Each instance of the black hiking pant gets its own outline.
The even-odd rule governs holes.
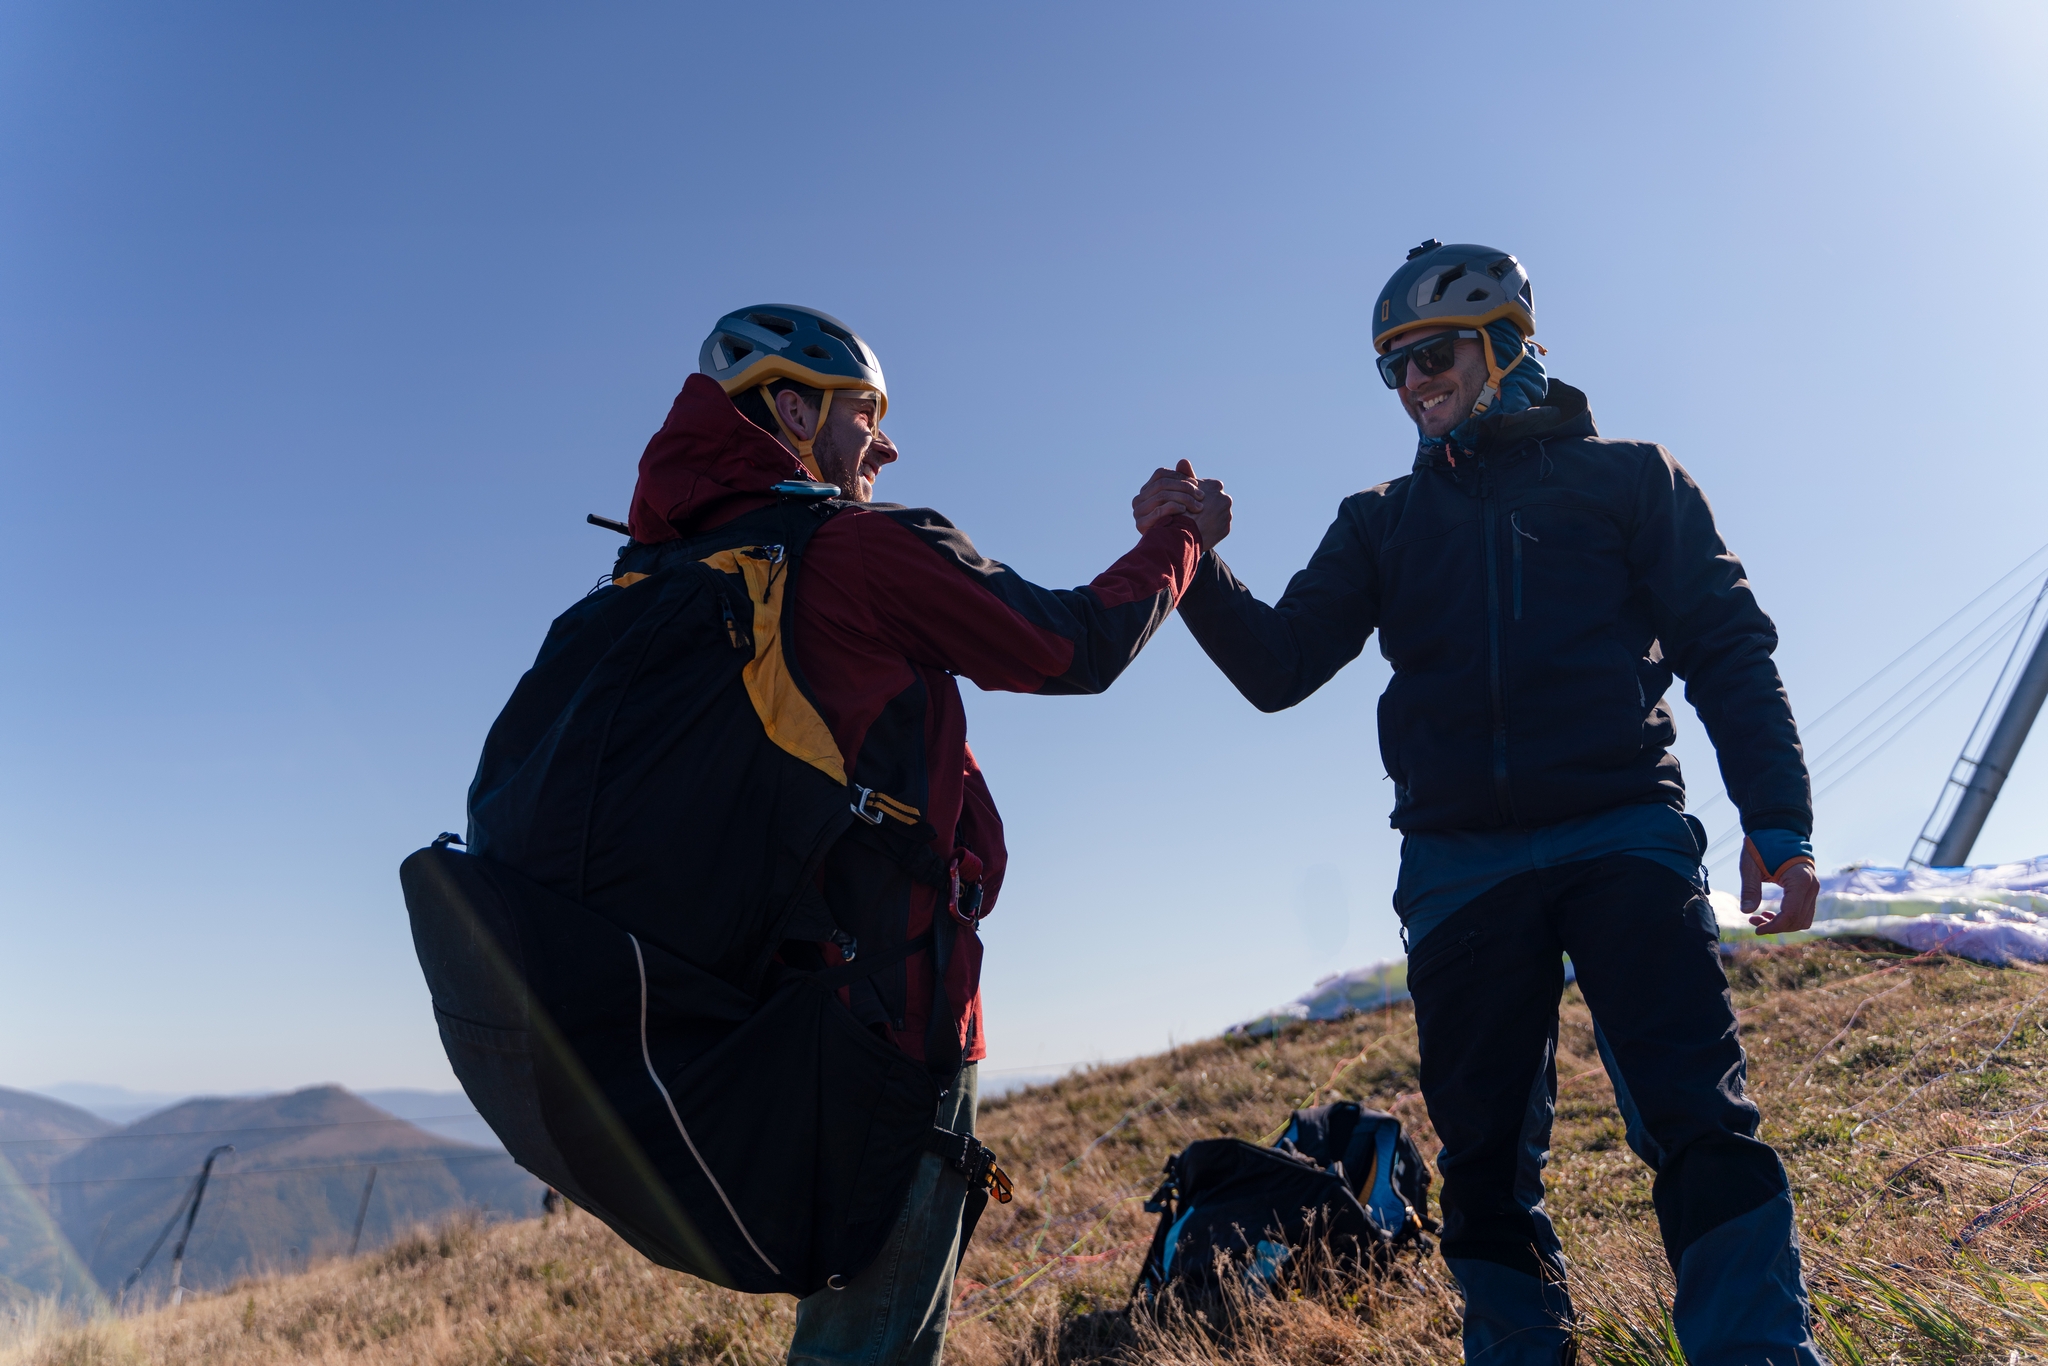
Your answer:
[[[1679,1282],[1674,1320],[1694,1365],[1815,1362],[1793,1231],[1787,1178],[1774,1150],[1756,1138],[1759,1110],[1744,1096],[1745,1061],[1719,956],[1717,928],[1709,902],[1686,879],[1649,859],[1617,855],[1519,873],[1480,895],[1428,932],[1410,958],[1408,982],[1416,1008],[1424,1099],[1440,1140],[1442,1253],[1467,1292],[1466,1359],[1492,1363],[1557,1361],[1572,1317],[1559,1241],[1542,1204],[1542,1184],[1555,1104],[1558,1015],[1567,952],[1601,1034],[1601,1047],[1635,1151],[1656,1171],[1653,1198],[1664,1247]]]

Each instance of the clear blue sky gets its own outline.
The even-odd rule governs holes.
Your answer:
[[[480,738],[554,615],[606,569],[615,542],[582,515],[625,512],[636,460],[719,312],[765,299],[819,305],[860,329],[885,361],[901,448],[881,496],[943,509],[993,555],[1048,585],[1084,583],[1130,544],[1127,499],[1154,463],[1186,456],[1238,497],[1229,561],[1269,598],[1306,557],[1342,496],[1405,471],[1413,434],[1370,369],[1369,302],[1408,247],[1426,236],[1500,244],[1528,263],[1552,373],[1586,390],[1606,434],[1664,441],[1703,483],[1784,637],[1779,657],[1798,712],[1811,717],[2044,540],[2041,341],[2045,28],[2037,6],[695,5],[44,3],[0,9],[0,1084],[83,1079],[168,1090],[448,1084],[397,893],[396,863],[440,829],[457,829]],[[1014,871],[987,933],[991,1069],[1129,1055],[1205,1034],[1398,947],[1388,897],[1397,849],[1371,716],[1386,670],[1374,650],[1291,714],[1261,717],[1220,680],[1176,621],[1103,699],[969,696],[972,737],[1008,819]],[[1991,679],[1988,670],[1819,807],[1822,862],[1903,858]],[[2048,852],[2048,742],[2034,742],[1978,848],[1981,859]],[[1682,751],[1700,801],[1719,789],[1697,722],[1681,707]]]

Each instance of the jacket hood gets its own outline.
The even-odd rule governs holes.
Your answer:
[[[742,415],[716,381],[701,373],[690,375],[642,456],[628,521],[634,542],[645,544],[659,543],[720,525],[739,515],[778,500],[769,490],[774,483],[811,478],[797,459],[781,442]]]
[[[1594,436],[1598,434],[1585,393],[1552,378],[1542,403],[1524,410],[1482,418],[1480,430],[1469,446],[1420,444],[1414,466],[1417,471],[1432,467],[1455,473],[1455,457],[1504,455],[1529,442]]]

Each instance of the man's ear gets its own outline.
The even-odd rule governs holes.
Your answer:
[[[807,440],[815,437],[817,410],[806,403],[795,390],[786,389],[774,394],[775,404],[785,426],[798,440]]]

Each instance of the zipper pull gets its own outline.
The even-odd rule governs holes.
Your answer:
[[[769,567],[769,571],[764,580],[762,603],[767,604],[779,568],[785,561],[785,547],[779,543],[749,548],[741,552],[749,558],[765,561]]]
[[[725,625],[733,649],[738,650],[742,648],[735,617],[729,601],[721,595],[721,607]]]

